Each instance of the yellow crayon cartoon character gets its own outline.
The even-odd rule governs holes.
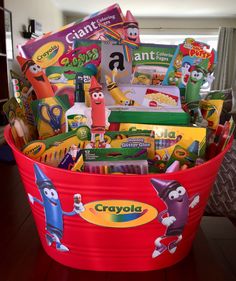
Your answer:
[[[113,98],[116,104],[126,106],[139,106],[139,104],[133,100],[126,97],[124,93],[120,90],[116,82],[112,81],[112,79],[108,76],[107,75],[105,76],[107,87],[107,88],[109,92]]]

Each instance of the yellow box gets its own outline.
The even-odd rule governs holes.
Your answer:
[[[204,157],[205,153],[206,141],[206,128],[190,127],[158,125],[138,124],[124,123],[120,123],[120,131],[129,130],[153,130],[155,133],[155,151],[157,160],[162,160],[167,161],[171,155],[174,149],[177,144],[187,149],[194,141],[199,141],[199,152],[198,150],[199,157]]]

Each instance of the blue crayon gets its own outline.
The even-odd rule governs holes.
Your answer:
[[[189,146],[187,150],[191,153],[193,153],[197,155],[199,154],[199,141],[195,140],[195,142],[194,140],[190,146]]]

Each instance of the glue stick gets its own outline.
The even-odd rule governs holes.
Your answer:
[[[83,76],[81,73],[77,73],[76,77],[75,90],[74,105],[70,109],[66,111],[66,132],[70,131],[75,130],[81,126],[86,125],[87,123],[87,118],[86,114],[87,108],[85,104],[85,98],[84,87]]]

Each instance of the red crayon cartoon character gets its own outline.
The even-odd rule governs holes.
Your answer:
[[[22,72],[32,85],[37,97],[37,99],[41,99],[54,96],[54,93],[51,85],[47,77],[43,71],[42,71],[41,67],[36,64],[33,60],[24,58],[17,55],[17,59],[21,67]]]
[[[99,135],[99,143],[98,147],[101,148],[106,147],[106,148],[111,146],[105,142],[104,139],[105,130],[106,126],[109,126],[108,119],[109,113],[110,115],[110,110],[106,109],[105,104],[104,94],[101,92],[102,88],[103,87],[99,84],[94,76],[92,76],[91,79],[91,83],[89,91],[91,100],[91,142],[85,147],[90,148],[94,148],[95,146],[95,138],[98,133]]]
[[[132,13],[128,10],[126,14],[124,25],[125,33],[125,38],[136,43],[140,43],[139,32],[139,28],[138,23],[134,17],[133,17]]]

